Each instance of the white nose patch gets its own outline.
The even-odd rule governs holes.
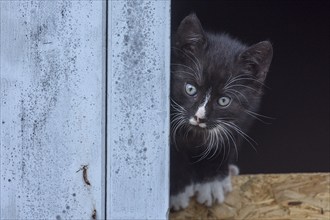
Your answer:
[[[210,97],[210,91],[209,91],[206,96],[205,99],[205,100],[198,108],[197,112],[195,114],[196,117],[200,119],[204,119],[205,118],[206,110],[205,108],[206,106],[209,101]]]
[[[212,91],[209,91],[205,97],[205,99],[203,103],[199,106],[195,114],[195,117],[191,117],[189,121],[190,123],[191,124],[197,126],[197,125],[203,128],[207,127],[205,123],[199,123],[198,119],[205,119],[206,117],[206,106],[209,101],[210,97],[211,97],[210,92]]]
[[[206,110],[205,112],[205,106],[200,106],[195,114],[196,117],[200,119],[204,119],[205,117]]]

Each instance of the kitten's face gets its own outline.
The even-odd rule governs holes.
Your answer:
[[[263,83],[272,58],[272,48],[270,42],[262,42],[250,47],[247,47],[239,42],[230,38],[226,35],[218,35],[205,33],[195,15],[190,15],[183,20],[178,29],[177,34],[172,47],[172,55],[171,78],[172,129],[176,130],[180,127],[184,126],[194,130],[203,132],[208,131],[222,130],[223,135],[228,135],[225,130],[231,129],[234,130],[242,126],[247,116],[254,115],[260,99]]]
[[[173,69],[172,73],[175,74],[172,86],[172,105],[178,107],[177,112],[181,112],[187,123],[197,129],[211,129],[215,127],[220,120],[232,121],[236,119],[244,104],[246,104],[245,95],[242,94],[239,87],[242,77],[232,73],[228,74],[224,71],[222,67],[212,70],[205,67],[195,58],[196,66],[192,65],[188,63],[182,64]],[[235,81],[239,84],[234,85]],[[196,67],[200,65],[200,69]]]

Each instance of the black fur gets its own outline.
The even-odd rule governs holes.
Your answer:
[[[247,113],[247,111],[257,112],[262,94],[263,81],[265,80],[272,57],[272,46],[267,40],[249,47],[225,34],[221,34],[205,32],[195,14],[191,14],[182,21],[173,39],[172,46],[171,87],[171,129],[172,133],[171,142],[170,192],[172,196],[183,191],[186,186],[195,183],[210,181],[228,176],[228,165],[236,161],[237,147],[248,137],[234,129],[236,125],[242,132],[246,133],[251,125],[254,117]],[[232,137],[222,134],[222,141],[215,142],[208,154],[203,153],[207,148],[209,130],[217,126],[217,122],[221,117]],[[207,127],[203,128],[189,124],[189,118],[193,117],[198,108],[205,99],[205,95],[211,88],[210,99],[206,106],[206,115],[205,122]],[[186,83],[194,85],[198,91],[196,95],[190,97],[185,91]],[[231,104],[225,108],[219,106],[218,99],[223,96],[231,97]],[[180,109],[180,105],[186,112],[183,117],[182,122],[178,127],[178,113]],[[234,79],[241,74],[240,78],[232,83],[230,89],[225,89],[229,79]],[[197,71],[199,64],[201,78],[194,77],[190,72]]]

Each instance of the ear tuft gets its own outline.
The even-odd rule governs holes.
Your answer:
[[[273,49],[271,43],[268,41],[262,41],[248,48],[240,54],[239,59],[245,70],[253,74],[256,74],[256,76],[259,80],[264,81],[264,78],[265,79],[271,63],[273,54]]]
[[[205,35],[201,24],[199,20],[196,15],[196,14],[192,13],[183,19],[180,24],[176,34],[175,45],[175,46],[181,48],[179,49],[191,50],[189,51],[194,52],[200,47],[205,45],[206,41]]]

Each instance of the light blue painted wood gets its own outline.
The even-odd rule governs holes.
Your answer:
[[[47,1],[0,1],[0,45],[1,49],[0,68],[1,114],[0,112],[1,170],[0,178],[1,184],[0,219],[91,219],[95,209],[97,218],[104,218],[105,209],[104,174],[105,170],[104,157],[104,131],[103,127],[104,91],[104,12],[105,1],[69,1],[65,0]],[[90,185],[84,183],[83,170],[77,171],[84,165],[88,165],[87,176]]]
[[[109,64],[108,81],[108,146],[107,216],[111,219],[166,219],[168,208],[169,178],[168,174],[169,170],[169,89],[170,19],[170,0],[135,1],[129,0],[120,0],[118,1],[109,1],[109,39],[108,66]]]
[[[105,122],[105,65],[104,55],[105,49],[105,1],[61,1],[0,1],[1,28],[0,37],[0,104],[1,178],[0,219],[86,219],[107,217],[113,219],[165,219],[167,214],[169,184],[168,180],[169,80],[169,9],[170,1],[109,1],[108,108],[108,133],[104,134]],[[108,135],[108,150],[106,156],[104,147],[106,135]],[[108,161],[107,173],[105,173],[105,155]],[[85,165],[88,167],[85,178],[83,174]],[[105,187],[105,174],[108,179]]]

